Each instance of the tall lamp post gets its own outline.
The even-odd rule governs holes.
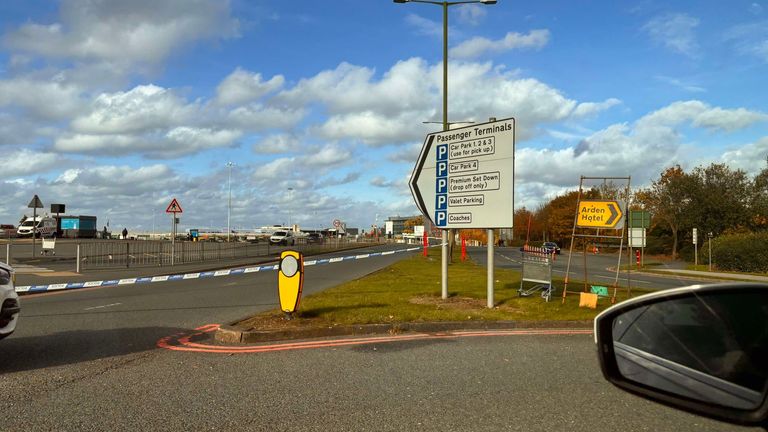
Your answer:
[[[448,7],[456,5],[478,3],[489,5],[497,4],[497,0],[444,1],[418,0],[392,0],[396,3],[427,3],[442,6],[443,14],[443,123],[443,131],[450,131],[450,124],[448,118]],[[442,230],[442,235],[441,274],[442,298],[446,300],[448,296],[447,267],[449,259],[449,242],[453,237],[453,230]]]
[[[289,196],[288,210],[289,212],[289,226],[293,232],[292,219],[292,209],[291,211],[292,200],[294,187],[290,187],[288,188]]]
[[[232,168],[235,164],[231,161],[226,164],[229,170],[228,177],[228,205],[227,228],[227,242],[231,241],[230,240],[231,228],[231,213],[232,199],[231,178]]]

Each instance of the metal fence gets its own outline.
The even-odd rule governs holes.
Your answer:
[[[320,243],[308,243],[302,238],[293,246],[278,246],[263,242],[254,243],[244,242],[201,242],[179,241],[173,244],[169,241],[136,240],[83,242],[80,246],[80,270],[97,269],[165,266],[212,261],[231,260],[255,257],[266,257],[279,254],[280,251],[290,248],[306,254],[325,251],[340,250],[356,247],[363,243],[369,244],[372,242],[341,239],[327,239]]]

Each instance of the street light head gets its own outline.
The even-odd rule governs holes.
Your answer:
[[[480,2],[486,5],[490,5],[497,4],[497,0],[480,0]]]
[[[410,0],[393,0],[394,3],[406,3]]]

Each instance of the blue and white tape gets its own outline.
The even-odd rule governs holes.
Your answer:
[[[258,266],[181,274],[121,279],[63,283],[44,285],[19,286],[15,288],[17,293],[36,293],[83,288],[141,284],[186,280],[238,275],[266,271],[278,270],[278,265]],[[309,266],[329,264],[345,261],[392,255],[396,253],[410,252],[422,249],[422,246],[404,249],[340,257],[311,260],[306,260],[304,265]]]

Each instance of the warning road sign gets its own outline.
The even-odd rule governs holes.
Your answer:
[[[168,206],[166,210],[166,213],[183,213],[183,210],[176,198],[173,198],[171,202]]]
[[[624,222],[623,203],[619,201],[609,200],[583,200],[579,202],[576,227],[585,228],[596,228],[619,229],[623,228]]]

